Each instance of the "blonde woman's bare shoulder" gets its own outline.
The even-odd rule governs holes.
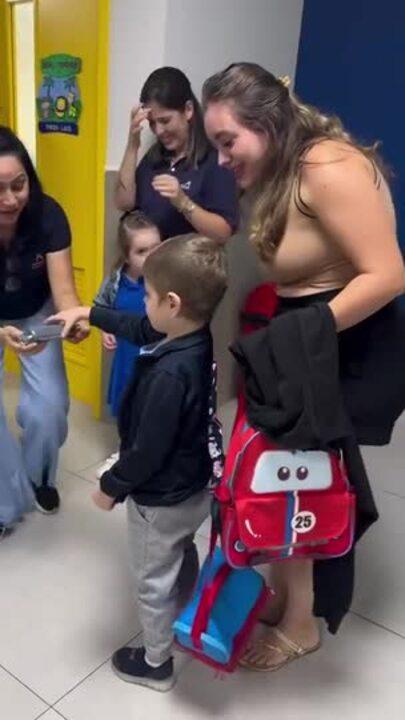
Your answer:
[[[304,154],[302,158],[304,168],[308,169],[312,166],[320,165],[342,161],[352,161],[369,162],[362,152],[355,147],[344,140],[332,139],[321,139],[313,144]]]
[[[304,192],[313,200],[313,195],[328,188],[336,190],[341,189],[346,192],[369,186],[375,190],[376,169],[372,162],[357,148],[343,141],[326,139],[317,143],[308,150],[303,159],[301,178]]]

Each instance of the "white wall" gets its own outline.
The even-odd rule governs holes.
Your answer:
[[[302,12],[303,0],[168,0],[169,11],[167,17],[165,57],[166,62],[179,67],[185,71],[192,81],[195,90],[199,93],[203,81],[210,75],[233,62],[242,61],[252,61],[261,64],[278,75],[288,74],[294,77]]]
[[[109,133],[107,153],[107,166],[112,169],[119,166],[126,142],[128,133],[130,110],[138,101],[141,87],[149,74],[155,69],[166,63],[164,55],[167,17],[168,0],[111,0],[110,50],[109,67]]]

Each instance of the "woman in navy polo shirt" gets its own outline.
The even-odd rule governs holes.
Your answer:
[[[116,203],[119,210],[128,211],[138,207],[157,224],[163,240],[176,235],[197,232],[224,242],[238,227],[238,203],[235,179],[229,170],[218,165],[216,152],[210,144],[205,133],[200,105],[194,95],[189,81],[183,72],[175,68],[164,67],[152,72],[141,90],[140,107],[132,110],[129,136],[116,187]],[[138,165],[141,129],[144,121],[148,121],[157,141]]]
[[[64,442],[67,432],[68,391],[60,341],[53,341],[44,346],[31,344],[25,347],[21,342],[22,331],[43,321],[52,312],[52,308],[66,309],[77,305],[79,301],[75,292],[70,252],[71,235],[69,225],[64,212],[55,200],[44,194],[26,149],[10,129],[0,126],[0,537],[36,502],[37,508],[46,513],[55,512],[60,504],[55,482],[59,448]],[[17,411],[17,419],[22,431],[21,447],[15,440],[8,428],[1,396],[4,350],[6,346],[18,353],[22,368],[20,399]],[[88,334],[87,327],[76,328],[74,340],[79,341]]]

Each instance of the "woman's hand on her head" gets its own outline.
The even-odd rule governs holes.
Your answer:
[[[0,343],[9,348],[18,354],[33,355],[40,353],[45,347],[46,343],[32,343],[26,344],[21,341],[23,331],[13,326],[6,326],[0,329]]]
[[[147,109],[142,106],[137,106],[132,108],[130,116],[129,141],[133,146],[134,148],[139,149],[142,128],[144,121],[148,119],[149,113],[149,109]]]

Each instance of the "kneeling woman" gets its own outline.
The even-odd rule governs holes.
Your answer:
[[[10,129],[0,126],[0,382],[3,374],[4,351],[7,346],[18,354],[22,370],[21,387],[16,419],[22,431],[20,447],[9,430],[0,393],[0,535],[36,503],[38,509],[46,513],[56,512],[60,503],[55,484],[59,449],[67,438],[68,390],[60,341],[53,341],[44,346],[24,346],[21,342],[22,331],[32,325],[39,323],[50,314],[50,308],[65,309],[79,304],[74,285],[70,249],[71,238],[69,225],[64,212],[55,200],[43,193],[41,185],[26,149]],[[73,340],[79,341],[87,335],[87,327],[81,326],[76,329]]]

